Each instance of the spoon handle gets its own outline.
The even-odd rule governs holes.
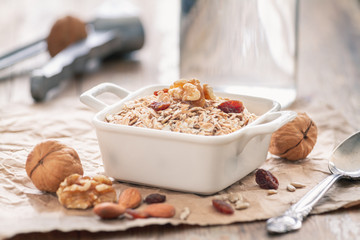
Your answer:
[[[341,176],[340,174],[332,174],[327,177],[318,184],[312,189],[296,203],[289,208],[283,215],[277,217],[271,218],[267,221],[267,231],[274,233],[283,233],[295,230],[300,229],[302,224],[303,219],[309,214],[313,207],[319,200],[327,191]]]

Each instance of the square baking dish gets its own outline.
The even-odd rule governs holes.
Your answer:
[[[87,91],[80,96],[80,101],[97,111],[92,121],[95,127],[105,172],[109,176],[121,181],[169,189],[206,195],[212,194],[224,189],[247,175],[256,169],[266,160],[271,134],[282,126],[296,117],[296,113],[291,111],[280,111],[280,104],[268,99],[241,95],[216,92],[217,96],[242,101],[248,110],[258,116],[256,120],[241,129],[230,134],[218,136],[203,136],[167,131],[129,126],[122,125],[105,122],[105,115],[117,113],[125,102],[149,95],[156,91],[169,86],[155,85],[145,87],[134,92],[130,92],[112,83],[103,83]],[[105,92],[113,93],[122,99],[118,102],[108,105],[96,97]]]

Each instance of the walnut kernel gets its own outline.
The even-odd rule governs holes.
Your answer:
[[[96,176],[92,178],[88,177],[83,177],[77,174],[74,174],[69,176],[61,183],[59,188],[56,192],[60,203],[67,208],[74,209],[86,209],[93,206],[103,202],[116,202],[116,192],[112,186],[112,182],[106,177],[101,175]]]
[[[200,91],[199,91],[195,85],[188,83],[187,83],[183,86],[184,92],[182,99],[184,101],[195,101],[200,99],[201,95]]]
[[[212,100],[216,100],[216,97],[213,91],[213,88],[211,87],[207,84],[203,84],[203,87],[205,99]]]
[[[169,93],[174,99],[181,100],[183,95],[184,90],[178,87],[177,88],[169,89]]]
[[[206,90],[202,87],[199,80],[197,79],[193,79],[189,80],[180,80],[176,81],[170,86],[169,93],[174,99],[178,99],[184,101],[189,101],[193,107],[204,107],[206,102],[205,99],[207,99],[205,95],[205,91],[206,92],[208,97],[211,98],[211,96],[215,96],[212,91],[208,86],[206,86]]]

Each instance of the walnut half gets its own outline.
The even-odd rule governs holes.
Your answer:
[[[197,107],[204,107],[206,103],[206,99],[209,100],[213,100],[217,99],[213,92],[213,89],[206,84],[204,84],[202,88],[199,80],[195,79],[190,79],[192,80],[180,80],[176,81],[170,86],[169,93],[174,99],[190,102],[192,106]]]
[[[91,178],[87,176],[83,177],[77,174],[74,174],[69,176],[61,183],[59,188],[56,192],[60,203],[67,208],[74,209],[86,209],[91,207],[102,202],[116,202],[116,192],[112,185],[111,180],[104,176],[100,175]]]

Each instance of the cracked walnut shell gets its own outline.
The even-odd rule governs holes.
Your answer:
[[[83,177],[77,174],[74,174],[69,176],[61,183],[59,188],[56,192],[60,203],[67,208],[74,209],[86,209],[94,206],[100,203],[105,202],[116,202],[116,192],[112,185],[111,180],[104,176],[100,175],[91,178],[87,176]]]
[[[54,140],[47,140],[36,145],[33,149],[28,155],[25,168],[28,176],[29,176],[33,183],[39,190],[43,191],[52,192],[56,192],[61,182],[68,176],[75,173],[83,175],[83,169],[79,157],[77,153],[74,149]]]
[[[292,121],[286,124],[278,130],[272,135],[269,150],[269,152],[280,157],[284,158],[288,160],[298,160],[306,158],[313,148],[316,142],[317,138],[317,128],[315,124],[309,116],[305,113],[298,113],[297,117]]]

